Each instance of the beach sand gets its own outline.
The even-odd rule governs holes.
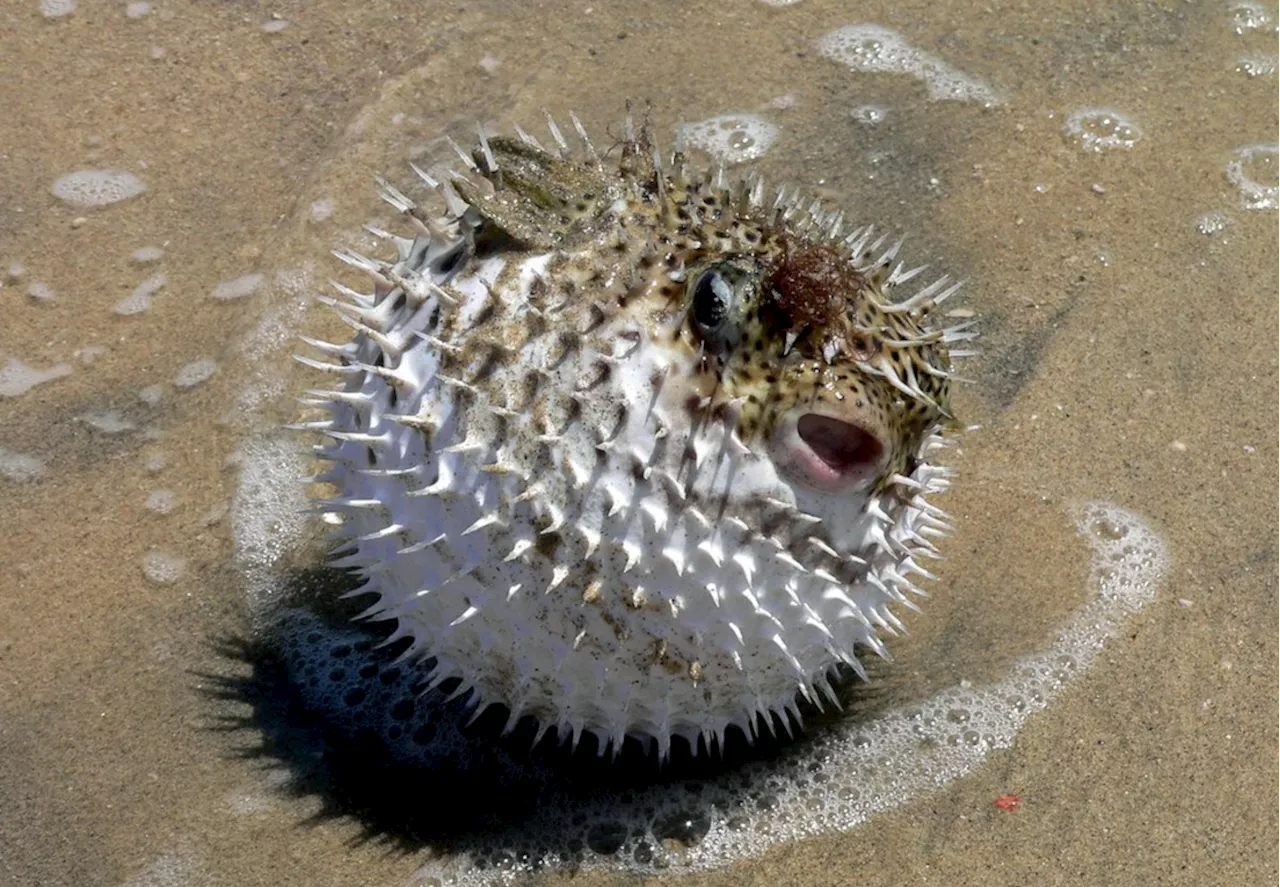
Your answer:
[[[253,635],[254,592],[237,557],[232,503],[247,441],[290,418],[304,375],[288,365],[295,331],[333,323],[304,304],[338,266],[327,253],[369,219],[384,218],[371,177],[407,181],[409,157],[435,156],[446,133],[468,143],[476,125],[541,127],[542,109],[577,112],[607,146],[630,102],[668,139],[677,123],[748,112],[778,126],[778,139],[750,168],[847,206],[849,218],[910,235],[903,254],[968,280],[962,304],[980,318],[982,357],[965,362],[957,409],[975,429],[947,459],[959,476],[942,504],[957,520],[928,598],[878,676],[891,703],[916,700],[963,680],[982,686],[1043,647],[1088,595],[1089,551],[1068,517],[1072,502],[1108,501],[1140,517],[1168,546],[1165,581],[1080,677],[970,772],[933,791],[914,793],[855,827],[786,842],[705,873],[656,876],[655,884],[1257,885],[1277,881],[1277,101],[1275,5],[1002,3],[739,4],[419,2],[81,2],[68,16],[45,17],[40,0],[20,0],[0,9],[0,529],[7,561],[0,573],[0,883],[20,885],[425,885],[419,866],[442,845],[300,787],[292,771],[325,765],[254,753],[272,723],[271,703],[218,692],[252,671],[233,648]],[[918,77],[856,71],[817,52],[822,34],[871,21],[990,87],[990,101],[934,101]],[[50,193],[60,175],[83,168],[129,170],[148,190],[110,207],[76,208]],[[1133,146],[1092,151],[1067,132],[1070,114],[1110,108],[1132,121]],[[643,877],[625,870],[529,875],[532,883],[633,884]],[[1271,208],[1249,208],[1232,164],[1270,189]],[[261,273],[257,290],[234,300],[213,297],[220,283]],[[152,288],[150,309],[126,316],[115,309],[140,286]],[[451,793],[427,791],[412,805],[449,812]],[[850,113],[869,104],[885,110],[873,125]],[[994,804],[1011,793],[1022,801],[1011,813]]]

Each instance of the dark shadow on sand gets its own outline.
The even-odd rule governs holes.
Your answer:
[[[866,718],[887,703],[884,692],[849,675],[839,686],[843,710],[804,708],[805,728],[790,738],[779,721],[752,744],[741,731],[731,731],[723,748],[693,750],[677,739],[665,763],[640,741],[628,739],[618,756],[600,755],[595,738],[585,734],[574,749],[551,730],[535,743],[537,724],[528,717],[503,736],[507,712],[496,705],[473,720],[466,698],[448,699],[449,686],[424,692],[425,663],[395,662],[405,644],[380,645],[390,630],[386,623],[352,623],[361,601],[339,599],[353,583],[346,574],[322,569],[294,576],[294,592],[275,625],[255,638],[223,638],[216,647],[227,668],[221,675],[201,675],[223,730],[236,737],[238,754],[265,765],[285,766],[291,776],[284,791],[323,801],[314,821],[348,817],[362,826],[358,842],[376,841],[408,853],[467,854],[480,866],[556,857],[571,864],[591,854],[624,858],[643,864],[701,841],[716,816],[731,819],[737,810],[768,806],[771,798],[743,771],[795,758],[813,738],[852,718]]]

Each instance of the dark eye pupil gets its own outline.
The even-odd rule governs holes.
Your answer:
[[[696,284],[693,297],[693,316],[696,322],[705,329],[713,330],[723,323],[729,313],[729,303],[732,290],[728,282],[717,272],[708,272],[703,275]]]

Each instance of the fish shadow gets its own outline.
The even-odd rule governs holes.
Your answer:
[[[425,688],[426,663],[397,661],[409,641],[388,644],[389,624],[350,621],[363,605],[341,596],[356,583],[345,573],[321,568],[293,574],[287,599],[275,620],[252,636],[227,636],[213,642],[222,667],[199,678],[215,709],[216,728],[236,737],[235,754],[287,775],[281,790],[292,796],[319,799],[318,809],[304,821],[312,825],[340,819],[357,823],[356,844],[375,842],[405,853],[465,854],[480,867],[552,859],[571,866],[593,856],[629,858],[643,864],[699,842],[715,817],[732,818],[738,809],[757,809],[771,801],[755,775],[802,760],[807,747],[825,733],[871,716],[892,701],[881,682],[866,683],[848,673],[836,685],[841,707],[801,705],[804,729],[776,720],[751,741],[743,731],[731,728],[722,747],[694,748],[677,738],[666,761],[650,745],[629,737],[616,755],[585,733],[576,746],[527,717],[504,735],[507,711],[496,705],[476,716],[465,695],[453,697],[449,683],[434,691]]]

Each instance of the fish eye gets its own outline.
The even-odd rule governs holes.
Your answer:
[[[735,320],[742,289],[747,282],[742,270],[726,265],[716,265],[703,271],[692,281],[689,311],[691,322],[697,334],[712,350],[719,351],[735,345],[740,335]]]
[[[709,332],[718,329],[727,317],[733,301],[733,288],[720,271],[714,269],[701,274],[694,285],[692,307],[693,319],[702,330]]]

